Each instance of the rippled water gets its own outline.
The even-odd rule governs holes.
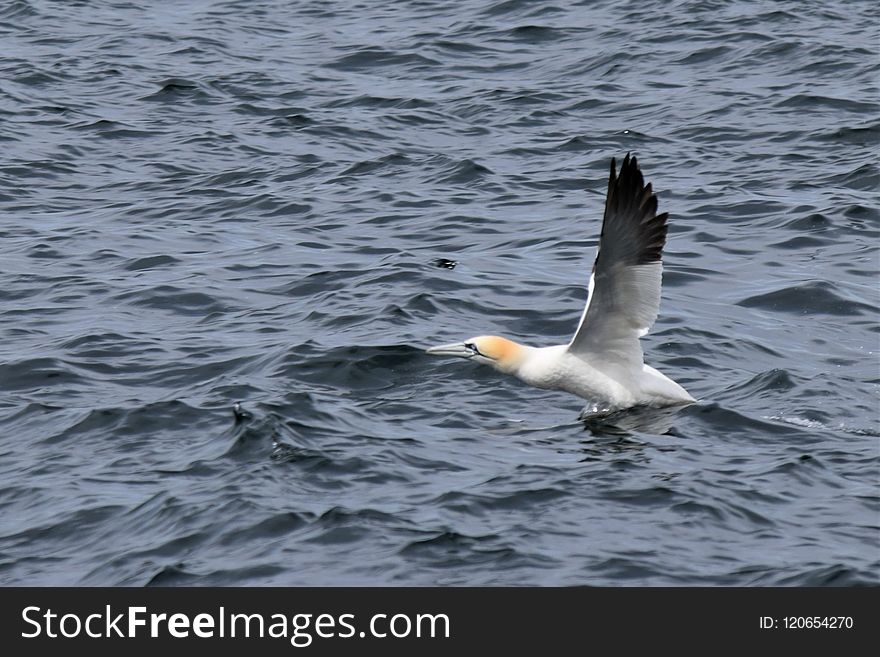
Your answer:
[[[880,222],[878,9],[875,2],[415,2],[386,3],[231,1],[152,3],[15,1],[0,8],[0,245],[0,581],[7,584],[382,584],[807,585],[880,583],[878,248]],[[661,317],[644,343],[648,361],[683,384],[701,403],[678,411],[628,413],[600,425],[577,422],[581,401],[563,393],[537,390],[477,365],[430,358],[423,348],[480,333],[499,333],[535,345],[566,342],[579,318],[599,227],[609,159],[635,152],[671,218]]]

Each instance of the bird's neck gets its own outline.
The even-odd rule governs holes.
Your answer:
[[[515,374],[519,369],[532,355],[535,349],[505,338],[497,338],[497,346],[500,347],[500,355],[493,363],[498,370],[510,374]]]

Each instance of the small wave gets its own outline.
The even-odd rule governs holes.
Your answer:
[[[555,488],[547,487],[543,488],[518,490],[504,495],[482,495],[460,492],[450,492],[440,495],[434,502],[455,511],[473,514],[493,513],[498,511],[519,509],[523,510],[540,508],[549,503],[554,503],[558,500],[568,496],[568,492]]]
[[[769,436],[794,437],[803,435],[793,426],[762,419],[758,419],[748,416],[733,409],[727,408],[716,402],[697,404],[689,409],[689,415],[720,435],[726,435],[732,431],[739,437],[749,437],[762,443],[766,441]]]
[[[506,34],[514,40],[532,44],[536,44],[555,41],[566,38],[572,34],[573,30],[569,28],[560,28],[538,25],[523,25],[511,29]]]
[[[776,103],[775,107],[790,107],[808,109],[823,108],[838,111],[844,110],[858,113],[862,116],[866,113],[877,113],[880,107],[877,103],[866,102],[849,99],[831,97],[819,95],[799,93]]]
[[[833,180],[836,184],[844,186],[854,190],[869,191],[876,191],[880,190],[880,169],[872,163],[862,165],[847,173],[836,177]]]
[[[159,83],[160,89],[151,94],[142,97],[140,100],[150,102],[173,103],[200,101],[204,101],[212,97],[198,83],[182,78],[171,78]]]
[[[116,295],[115,299],[119,301],[125,301],[136,307],[151,308],[159,310],[166,310],[176,314],[195,316],[203,316],[214,312],[222,313],[230,311],[230,307],[218,298],[203,292],[183,289],[169,285],[161,285],[147,289],[130,292],[126,292]]]
[[[131,259],[125,264],[124,269],[131,271],[137,271],[151,269],[177,264],[181,261],[172,256],[165,254],[159,254],[151,256],[144,256]]]
[[[328,68],[346,71],[357,71],[388,67],[400,67],[410,70],[417,70],[428,67],[438,66],[440,62],[422,55],[414,53],[402,53],[389,51],[381,48],[372,47],[361,49],[356,52],[339,58],[327,64]]]
[[[17,390],[38,389],[50,386],[69,386],[75,383],[82,382],[83,378],[61,359],[45,358],[27,358],[0,364],[0,379],[3,383],[3,388],[8,391]]]
[[[462,185],[479,181],[493,173],[489,168],[474,161],[469,159],[465,159],[455,164],[452,168],[447,171],[446,175],[439,179],[441,183],[452,184]]]
[[[877,308],[864,302],[846,299],[840,295],[835,284],[823,281],[812,281],[757,295],[738,301],[737,305],[749,308],[757,308],[770,311],[799,314],[821,314],[837,316],[849,316],[877,313]]]
[[[102,119],[89,123],[83,123],[71,126],[73,130],[83,131],[93,133],[104,138],[147,138],[157,136],[155,131],[135,129],[117,122]]]
[[[774,585],[781,586],[826,587],[833,587],[876,586],[880,585],[880,578],[875,571],[862,570],[840,563],[836,564],[816,566],[815,568],[789,575],[784,575],[778,578]]]
[[[848,127],[840,127],[817,135],[816,139],[850,144],[862,146],[875,146],[880,145],[880,123],[876,123],[868,126]]]
[[[831,430],[855,435],[880,437],[880,429],[876,429],[853,427],[843,422],[834,425],[817,420],[795,416],[775,415],[770,416],[765,416],[766,419],[805,428]]]

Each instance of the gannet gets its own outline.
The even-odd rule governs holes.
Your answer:
[[[538,388],[563,390],[592,402],[595,411],[606,413],[637,406],[657,407],[691,403],[696,401],[683,387],[644,362],[640,339],[652,328],[659,311],[662,271],[661,254],[666,241],[668,213],[657,214],[658,203],[650,182],[646,185],[635,156],[627,154],[617,175],[616,162],[612,157],[605,209],[597,253],[588,285],[588,299],[573,337],[568,344],[545,347],[525,346],[503,337],[488,335],[473,337],[465,341],[428,348],[426,353],[458,357],[489,365]]]

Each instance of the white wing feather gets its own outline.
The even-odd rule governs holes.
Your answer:
[[[608,194],[599,248],[588,287],[589,296],[578,327],[568,349],[572,353],[604,369],[612,368],[622,374],[642,369],[643,355],[639,339],[650,330],[659,312],[662,272],[661,256],[666,236],[666,214],[657,215],[657,202],[650,185],[645,185],[635,157],[626,156],[621,167],[620,176],[616,176],[616,163],[612,160]]]

